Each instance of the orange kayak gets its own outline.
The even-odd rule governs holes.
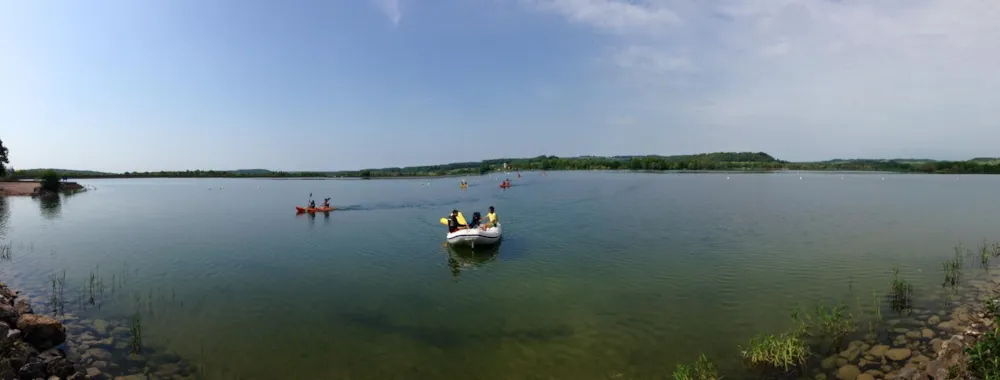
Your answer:
[[[307,208],[295,206],[298,213],[308,212],[312,213],[313,212],[329,212],[334,210],[336,208],[330,207],[329,207]]]

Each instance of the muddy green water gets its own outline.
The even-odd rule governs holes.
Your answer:
[[[49,202],[23,198],[0,199],[0,240],[12,242],[14,258],[0,263],[1,277],[42,301],[51,295],[48,275],[66,272],[66,307],[79,318],[126,320],[142,305],[143,345],[177,354],[203,369],[203,378],[281,379],[302,378],[384,379],[603,379],[618,373],[636,379],[657,379],[672,372],[675,364],[705,353],[725,370],[738,367],[738,347],[758,332],[777,332],[789,326],[789,309],[798,301],[849,299],[887,291],[893,266],[900,268],[917,293],[940,289],[941,265],[959,241],[969,246],[1000,238],[1000,177],[797,173],[769,174],[647,174],[576,172],[525,175],[504,192],[496,178],[471,178],[468,190],[458,189],[458,179],[404,180],[90,180],[97,190]],[[456,207],[468,215],[494,204],[504,226],[504,243],[494,252],[472,254],[447,248],[439,218]],[[108,288],[100,307],[79,308],[79,296],[93,272]],[[295,215],[293,206],[304,204],[310,193],[342,209],[325,216]]]

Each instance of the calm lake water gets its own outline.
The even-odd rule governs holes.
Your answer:
[[[781,174],[658,174],[570,172],[548,174],[527,173],[505,192],[496,178],[471,178],[468,190],[458,189],[459,178],[422,180],[257,180],[181,179],[80,181],[98,190],[67,197],[54,204],[26,198],[6,198],[0,206],[0,240],[13,242],[13,260],[0,263],[0,277],[24,289],[49,289],[49,275],[66,272],[67,293],[82,290],[93,272],[107,284],[129,278],[117,291],[144,298],[156,311],[142,320],[144,344],[172,351],[204,368],[207,377],[255,379],[325,378],[368,379],[605,379],[617,373],[634,379],[659,379],[704,352],[725,370],[739,366],[738,351],[757,332],[778,332],[789,326],[789,311],[796,302],[848,300],[888,290],[892,267],[899,267],[918,293],[941,287],[940,264],[960,242],[972,248],[985,238],[1000,239],[1000,176],[785,173]],[[494,252],[474,254],[447,248],[439,219],[455,207],[469,216],[494,204],[504,228],[504,243]],[[127,319],[134,312],[132,303],[120,301],[79,313],[88,318]],[[340,210],[326,215],[296,215],[293,206],[305,204],[310,193],[319,200],[328,196]]]

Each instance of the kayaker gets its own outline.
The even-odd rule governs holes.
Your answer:
[[[458,218],[458,209],[452,211],[450,218],[448,220],[448,224],[449,232],[453,232],[457,231],[461,229],[467,229],[467,226],[459,223]]]
[[[487,214],[489,221],[485,224],[482,227],[483,230],[496,226],[497,221],[497,217],[493,206],[489,206],[489,211]]]
[[[314,200],[310,200],[309,203],[309,208],[315,208],[316,206],[315,207],[315,202]]]
[[[326,198],[324,201],[323,206],[325,208],[329,208],[330,206],[329,202],[330,198]]]

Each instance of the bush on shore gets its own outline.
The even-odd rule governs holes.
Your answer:
[[[56,192],[60,190],[61,184],[61,177],[58,173],[53,170],[49,169],[44,172],[41,177],[41,188],[47,191]]]

